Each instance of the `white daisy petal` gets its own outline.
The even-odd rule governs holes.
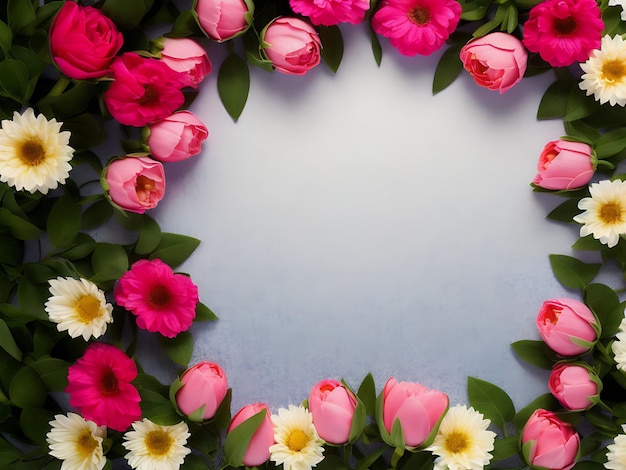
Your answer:
[[[616,339],[612,345],[612,349],[616,363],[617,368],[622,371],[626,372],[626,317],[621,322],[618,331],[616,335]],[[626,464],[626,460],[624,463]]]
[[[284,470],[309,470],[323,460],[323,441],[318,435],[313,424],[312,415],[306,408],[290,405],[288,409],[281,408],[277,415],[272,415],[272,421],[274,426],[275,444],[270,447],[270,459],[278,465],[282,464]]]
[[[588,96],[593,94],[595,99],[602,104],[608,103],[612,106],[626,106],[626,44],[621,36],[617,35],[612,38],[607,35],[602,38],[600,50],[595,50],[587,61],[580,65],[584,73],[579,87]]]
[[[125,457],[131,467],[137,470],[175,470],[180,468],[185,458],[192,451],[186,446],[187,440],[190,436],[187,424],[183,422],[170,426],[159,425],[145,418],[132,424],[133,430],[125,433],[123,446],[129,451]]]
[[[61,470],[102,470],[107,462],[103,453],[103,439],[106,435],[106,427],[98,426],[93,421],[87,421],[75,413],[69,413],[66,415],[56,415],[54,420],[50,422],[51,430],[47,433],[46,438],[50,450],[48,454],[63,461]]]
[[[606,456],[608,461],[604,465],[605,468],[612,470],[622,470],[626,469],[626,434],[620,434],[615,437],[613,444],[607,446],[608,452]],[[626,425],[622,425],[623,432],[626,433]]]

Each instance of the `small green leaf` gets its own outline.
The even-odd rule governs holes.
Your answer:
[[[20,362],[22,358],[22,353],[16,343],[10,330],[8,326],[4,320],[0,319],[0,347],[1,347],[14,358]]]
[[[236,54],[230,54],[222,64],[219,70],[217,80],[218,92],[223,105],[230,116],[236,122],[243,111],[247,100],[250,86],[250,78],[248,66],[245,60]]]
[[[6,56],[11,48],[13,35],[11,30],[6,23],[0,20],[0,49]]]
[[[243,465],[242,461],[254,434],[259,428],[261,424],[267,415],[267,410],[264,409],[242,422],[228,433],[224,445],[224,451],[226,463],[234,467],[240,467]]]
[[[18,216],[13,214],[5,207],[0,207],[0,227],[6,227],[10,229],[14,237],[21,240],[33,240],[38,238],[41,233],[40,229],[28,221]]]
[[[503,438],[496,439],[494,443],[494,449],[492,453],[493,461],[498,461],[506,459],[515,455],[519,452],[519,436],[511,436]]]
[[[573,82],[562,80],[558,80],[551,85],[550,85],[542,97],[539,106],[537,114],[537,119],[542,120],[562,117],[567,113],[568,101]]]
[[[468,377],[468,392],[469,402],[472,407],[483,414],[486,418],[491,420],[495,425],[504,428],[508,422],[512,419],[515,414],[515,409],[512,401],[508,394],[503,390],[495,385],[480,379],[472,377]]]
[[[549,213],[546,217],[549,219],[567,223],[575,223],[573,217],[580,214],[582,211],[578,208],[578,204],[579,200],[576,198],[569,198],[559,205]]]
[[[29,82],[30,78],[27,66],[23,62],[12,59],[5,59],[0,62],[0,94],[12,99],[17,102],[22,104],[26,104],[30,98],[29,87]]]
[[[19,0],[8,0],[7,9],[8,26],[16,33],[28,33],[36,21],[35,10],[31,1]]]
[[[366,407],[366,412],[368,416],[373,416],[375,412],[376,402],[376,392],[374,379],[371,373],[368,373],[363,380],[358,389],[357,395]]]
[[[175,268],[184,262],[192,253],[196,249],[200,242],[198,239],[183,235],[164,232],[166,233],[162,233],[161,240],[158,246],[150,255],[150,259],[160,259],[172,267]]]
[[[572,246],[573,249],[584,251],[600,251],[606,247],[598,240],[591,235],[583,237],[579,238]]]
[[[67,374],[70,363],[61,359],[45,356],[29,364],[39,375],[46,388],[50,391],[63,391],[67,385]]]
[[[607,132],[598,139],[594,148],[599,159],[604,159],[615,155],[625,149],[626,149],[626,128],[619,128]]]
[[[48,320],[48,316],[44,309],[44,304],[48,297],[47,285],[38,287],[31,282],[27,278],[22,278],[18,285],[18,296],[19,308],[33,317],[44,320]]]
[[[602,332],[601,337],[605,338],[614,336],[617,332],[621,321],[624,317],[624,311],[619,298],[615,291],[606,285],[597,283],[586,286],[584,301],[595,314],[600,322]]]
[[[344,50],[344,44],[342,34],[340,30],[337,26],[319,26],[318,31],[322,44],[321,57],[331,70],[336,73],[341,63]]]
[[[81,223],[81,209],[72,199],[67,193],[56,201],[49,213],[47,223],[47,229],[48,235],[53,246],[57,248],[64,248],[69,246],[76,237],[80,229]]]
[[[380,67],[382,59],[383,54],[381,45],[377,35],[370,27],[371,47],[372,51],[376,64]]]
[[[432,93],[436,94],[448,87],[458,76],[463,69],[463,65],[459,56],[462,45],[458,44],[449,48],[442,54],[435,71],[433,80]]]
[[[127,254],[123,247],[119,245],[108,243],[98,243],[93,253],[91,262],[93,270],[95,274],[91,281],[95,282],[113,280],[117,280],[128,270],[129,262]]]
[[[354,470],[368,470],[372,464],[380,458],[387,449],[386,447],[383,447],[374,451],[367,455],[362,459],[358,461],[356,466]]]
[[[146,5],[144,0],[106,0],[102,8],[102,12],[107,16],[112,19],[121,30],[129,30],[139,25],[146,12]]]
[[[566,121],[578,120],[589,116],[599,109],[600,105],[593,97],[587,95],[577,86],[572,86],[570,92],[567,103],[566,112],[563,118]]]
[[[45,446],[46,444],[46,435],[50,428],[48,423],[54,419],[54,414],[51,410],[44,408],[27,407],[21,410],[20,419],[20,426],[27,437],[37,444]]]
[[[161,239],[161,230],[159,224],[153,219],[147,215],[144,214],[142,218],[143,222],[137,243],[135,247],[135,253],[143,255],[148,254],[156,249]]]
[[[194,343],[192,335],[188,332],[182,332],[173,338],[159,337],[159,341],[165,351],[172,361],[184,367],[187,367],[192,356]]]
[[[600,137],[600,134],[597,129],[591,126],[580,120],[572,120],[564,123],[565,128],[567,135],[575,138],[588,144],[593,146],[597,142]]]
[[[573,289],[582,288],[591,283],[598,273],[602,265],[601,263],[587,264],[573,257],[562,255],[551,254],[549,257],[553,272],[558,281],[565,287]]]
[[[521,340],[511,344],[512,348],[518,357],[528,363],[537,367],[548,370],[552,369],[553,366],[557,359],[551,349],[542,341],[525,340]]]
[[[15,375],[11,381],[9,388],[9,398],[13,404],[21,408],[39,407],[43,405],[46,399],[47,393],[44,385],[36,371],[28,366],[24,366]]]
[[[213,321],[218,320],[218,318],[213,311],[204,304],[200,302],[196,306],[196,316],[195,321]]]

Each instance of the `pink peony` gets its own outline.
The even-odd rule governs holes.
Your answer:
[[[570,65],[576,62],[585,62],[594,49],[600,49],[602,33],[604,26],[601,16],[601,12],[595,0],[545,0],[538,4],[530,10],[528,20],[524,23],[523,32],[523,44],[532,52],[538,52],[542,59],[554,67],[562,67]]]
[[[209,133],[205,125],[193,114],[187,110],[177,112],[162,120],[149,124],[149,134],[147,141],[151,154],[155,159],[166,162],[171,162],[183,160],[198,154],[201,149],[202,142],[208,137]]]
[[[380,7],[372,17],[372,27],[375,32],[390,39],[391,44],[403,55],[412,56],[417,54],[424,55],[429,55],[441,48],[451,33],[455,30],[460,18],[462,11],[461,5],[455,0],[383,0]]]
[[[327,442],[333,444],[343,444],[348,442],[355,410],[357,402],[355,396],[337,380],[322,380],[313,386],[309,396],[309,408],[313,417],[313,422],[319,436]]]
[[[185,99],[181,89],[185,86],[184,76],[173,70],[162,60],[141,57],[136,53],[125,53],[114,60],[111,66],[113,81],[110,86],[104,93],[103,98],[108,110],[114,118],[122,124],[132,126],[141,127],[149,123],[166,117],[183,105]]]
[[[574,466],[580,454],[580,438],[571,424],[562,421],[553,412],[542,409],[536,409],[525,424],[521,438],[523,456],[528,464],[533,468],[555,470],[568,470]]]
[[[162,48],[161,55],[162,60],[172,69],[180,73],[185,86],[196,88],[202,81],[212,71],[212,65],[206,52],[199,43],[189,38],[164,38],[159,42]]]
[[[568,190],[581,188],[586,185],[593,177],[595,170],[592,160],[592,148],[586,143],[558,140],[546,144],[539,157],[537,165],[538,172],[533,181],[535,185],[545,189],[556,190]]]
[[[50,52],[53,60],[62,73],[71,78],[81,80],[99,78],[109,74],[109,65],[120,49],[123,44],[123,36],[117,29],[114,23],[99,10],[90,6],[84,7],[72,1],[66,1],[58,12],[51,24],[49,32]]]
[[[115,299],[118,304],[130,311],[137,317],[136,321],[138,326],[151,332],[156,332],[171,338],[190,327],[195,317],[195,312],[198,301],[198,290],[196,285],[186,276],[182,274],[175,274],[169,265],[158,259],[150,260],[143,259],[134,263],[131,268],[121,277],[114,290]]]
[[[317,32],[310,24],[301,19],[289,17],[279,17],[272,21],[261,33],[261,42],[264,52],[278,72],[289,74],[302,75],[320,63],[321,57],[320,53],[321,47],[321,41]]]
[[[574,411],[582,411],[590,408],[597,403],[599,394],[602,387],[602,382],[597,375],[586,366],[577,364],[557,363],[553,368],[548,381],[548,386],[551,393],[566,409]]]
[[[260,466],[269,460],[270,454],[269,447],[274,444],[274,431],[269,408],[263,403],[247,404],[237,412],[232,419],[228,428],[229,433],[243,422],[260,412],[265,410],[265,417],[253,435],[242,460],[243,465],[250,467]]]
[[[314,25],[321,25],[330,26],[345,22],[353,24],[360,23],[364,18],[366,12],[370,7],[370,0],[290,0],[290,5],[293,11],[302,15],[307,16]]]
[[[196,0],[194,7],[194,11],[197,17],[197,20],[201,28],[209,38],[221,42],[225,41],[240,35],[246,31],[250,26],[252,22],[252,16],[254,8],[254,3],[243,0]]]
[[[137,377],[137,369],[134,361],[116,347],[105,343],[95,342],[88,347],[83,356],[76,361],[68,370],[68,384],[65,390],[69,395],[70,405],[76,408],[85,419],[93,421],[100,426],[105,426],[120,432],[124,431],[135,421],[141,418],[141,410],[139,404],[141,399],[137,389],[130,383]]]
[[[202,361],[187,369],[180,378],[181,386],[175,393],[175,401],[180,411],[186,415],[190,415],[202,408],[202,420],[206,420],[214,417],[228,390],[228,383],[226,375],[222,369],[218,364],[206,361]]]
[[[163,198],[165,190],[165,177],[163,165],[159,162],[146,157],[129,157],[115,160],[109,164],[106,170],[105,177],[108,187],[108,194],[113,202],[125,210],[137,213],[142,213],[157,206],[158,202]]]

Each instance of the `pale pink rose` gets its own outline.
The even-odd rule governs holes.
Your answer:
[[[478,85],[493,90],[499,90],[500,94],[506,92],[521,80],[526,70],[528,53],[521,41],[512,35],[500,32],[495,32],[468,42],[460,51],[460,58],[465,68],[471,75]]]
[[[598,376],[585,366],[576,364],[571,364],[557,363],[553,368],[548,381],[548,387],[553,396],[566,408],[573,411],[582,411],[590,408],[595,404],[602,387],[602,383]]]
[[[190,111],[185,110],[177,112],[162,120],[149,124],[149,134],[147,141],[151,154],[155,159],[166,162],[173,162],[183,160],[200,153],[202,142],[208,137],[209,133],[205,125]]]
[[[212,71],[212,65],[206,52],[198,42],[188,38],[166,38],[161,39],[159,43],[162,48],[161,55],[162,60],[172,69],[180,73],[185,86],[196,88],[202,81]]]
[[[261,33],[261,42],[264,52],[277,71],[287,74],[295,74],[300,75],[305,73],[320,63],[321,40],[315,29],[307,22],[298,18],[286,17],[279,17],[272,21]]]
[[[597,339],[599,326],[593,312],[583,303],[574,299],[560,298],[543,302],[536,320],[536,324],[543,341],[554,351],[559,355],[568,357],[580,355],[589,351]]]
[[[206,420],[214,417],[228,390],[228,384],[226,376],[224,372],[219,365],[211,362],[203,361],[187,369],[180,378],[182,385],[175,393],[175,400],[179,410],[186,415],[190,415],[196,411],[203,407],[202,420]]]
[[[345,22],[353,24],[360,23],[364,18],[366,12],[370,7],[370,0],[327,0],[323,1],[315,0],[290,0],[289,2],[293,11],[307,17],[315,25],[321,25],[330,26]]]
[[[125,210],[142,214],[147,210],[154,208],[163,197],[166,185],[163,165],[159,162],[146,157],[128,157],[112,161],[107,167],[105,177],[108,187],[108,194],[113,202]]]
[[[357,402],[355,396],[338,381],[334,380],[322,380],[313,386],[309,396],[308,405],[313,417],[313,422],[319,436],[328,443],[335,444],[343,444],[348,442],[353,418]]]
[[[580,438],[571,424],[561,421],[553,412],[542,409],[536,409],[528,420],[523,430],[521,439],[522,447],[522,452],[527,463],[533,468],[539,468],[553,470],[568,470],[574,466],[579,456]]]
[[[568,190],[581,188],[586,185],[593,177],[595,170],[592,160],[592,148],[588,144],[563,140],[547,142],[539,157],[537,167],[538,172],[533,181],[535,185],[545,189],[556,190]]]
[[[243,33],[251,26],[254,7],[254,3],[242,0],[197,0],[194,8],[200,27],[208,37],[219,42],[226,41]]]
[[[259,466],[267,462],[270,456],[269,447],[274,444],[274,431],[269,408],[263,403],[247,404],[239,410],[232,419],[228,428],[228,434],[243,422],[262,411],[265,411],[265,417],[253,435],[241,462],[248,467],[254,467]]]
[[[98,9],[89,6],[83,7],[72,1],[66,1],[56,15],[51,24],[49,32],[50,52],[53,60],[62,73],[71,78],[80,80],[100,78],[108,74],[110,64],[123,44],[123,36],[117,29],[112,20],[107,17]]]
[[[391,376],[386,383],[383,390],[383,423],[387,432],[391,433],[394,422],[399,419],[401,425],[406,446],[415,447],[429,445],[435,434],[438,426],[449,405],[448,396],[440,391],[429,389],[418,383],[404,382],[399,382]]]

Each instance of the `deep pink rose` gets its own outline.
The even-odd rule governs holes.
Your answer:
[[[295,74],[300,75],[305,73],[320,63],[321,40],[315,29],[307,22],[298,18],[286,17],[279,17],[272,21],[261,33],[261,42],[264,52],[277,71],[287,74]]]
[[[580,355],[589,351],[597,339],[599,326],[593,313],[585,304],[575,299],[560,298],[545,301],[541,307],[536,320],[536,324],[543,341],[554,351],[559,355],[568,357]]]
[[[203,361],[187,369],[180,378],[182,385],[175,393],[175,400],[179,410],[186,415],[190,415],[204,406],[201,418],[204,420],[210,419],[216,414],[217,410],[225,397],[228,389],[228,384],[226,376],[224,372],[219,365],[211,362]]]
[[[539,157],[537,167],[538,173],[533,180],[534,184],[545,189],[556,190],[564,190],[577,189],[586,185],[593,177],[595,170],[592,160],[592,148],[588,144],[563,140],[556,140],[546,144]]]
[[[390,434],[395,421],[399,420],[402,428],[405,445],[409,447],[424,447],[430,444],[434,438],[440,423],[449,405],[449,400],[447,395],[439,391],[429,389],[418,383],[404,382],[399,382],[391,376],[385,384],[382,394],[382,419],[385,430]]]
[[[345,22],[353,24],[360,23],[364,18],[366,12],[370,7],[370,0],[328,0],[321,2],[318,0],[290,0],[289,3],[293,11],[307,17],[315,25],[321,25],[330,26]]]
[[[511,88],[521,80],[526,70],[528,53],[521,41],[512,35],[500,32],[495,32],[468,42],[461,50],[460,57],[465,69],[471,74],[477,84],[491,90],[498,90],[502,94]]]
[[[189,38],[162,38],[159,42],[162,48],[161,55],[162,60],[172,69],[180,73],[185,86],[196,88],[202,81],[212,71],[212,65],[206,52],[199,43]]]
[[[51,24],[49,32],[50,49],[52,58],[62,73],[71,78],[80,80],[100,78],[108,74],[110,64],[123,44],[123,36],[117,29],[114,23],[99,10],[89,6],[83,7],[72,1],[66,1],[58,12]]]
[[[596,374],[592,372],[589,368],[582,365],[574,364],[557,363],[553,368],[548,381],[548,387],[553,396],[566,408],[573,411],[582,411],[590,408],[597,402],[598,396],[602,387],[602,383]]]
[[[270,455],[269,447],[274,444],[274,431],[271,419],[271,414],[268,406],[262,403],[246,405],[239,410],[232,419],[228,428],[228,434],[243,422],[262,411],[265,411],[265,417],[253,435],[241,462],[248,467],[254,467],[262,465],[269,459]]]
[[[254,7],[254,3],[241,0],[196,0],[193,8],[196,14],[199,25],[208,37],[219,42],[226,41],[243,33],[251,26]]]
[[[149,134],[147,141],[151,154],[155,159],[166,162],[173,162],[183,160],[200,153],[202,143],[208,136],[209,132],[202,122],[193,114],[189,111],[185,110],[177,112],[162,120],[149,124]]]
[[[357,402],[355,396],[338,381],[334,380],[322,380],[313,386],[309,396],[308,405],[313,417],[313,422],[319,436],[328,443],[335,444],[343,444],[349,441],[351,427]]]
[[[183,105],[185,99],[181,90],[184,86],[184,76],[170,68],[166,63],[159,59],[141,57],[136,53],[125,53],[114,60],[111,66],[113,81],[103,96],[107,108],[113,117],[122,124],[137,127],[141,127],[149,123],[166,117]]]
[[[108,165],[105,176],[108,187],[108,194],[113,202],[125,210],[142,214],[147,210],[156,207],[159,201],[163,198],[165,189],[165,177],[163,165],[159,162],[146,157],[129,157],[115,160]]]
[[[522,452],[527,463],[533,468],[539,468],[553,470],[567,470],[573,467],[579,456],[580,438],[571,424],[561,421],[553,412],[538,408],[530,417],[524,427],[521,438]]]

